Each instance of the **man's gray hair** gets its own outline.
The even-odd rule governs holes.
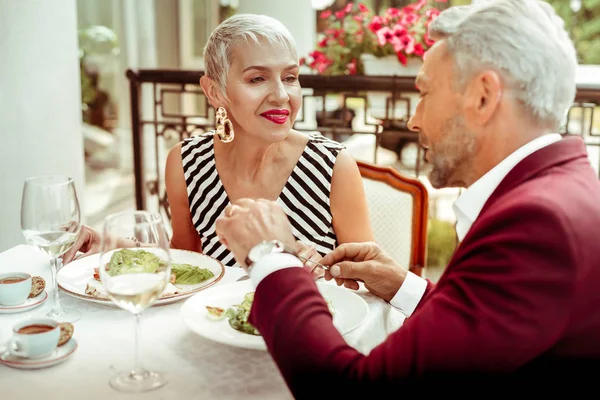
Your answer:
[[[536,0],[493,0],[488,2],[471,6],[453,7],[442,12],[429,26],[429,35],[435,39],[446,39],[448,51],[455,60],[457,85],[462,90],[470,78],[482,70],[490,68],[498,72],[507,86],[523,104],[534,120],[557,129],[560,125],[574,100],[576,91],[575,78],[578,62],[575,48],[564,27],[564,22],[547,2]]]
[[[282,44],[290,50],[296,59],[298,58],[294,39],[286,27],[279,21],[266,15],[250,14],[236,14],[226,19],[212,32],[204,49],[205,75],[216,81],[222,93],[226,96],[226,85],[227,77],[233,58],[233,53],[236,47],[250,42],[258,43],[262,40],[266,40],[271,43]]]

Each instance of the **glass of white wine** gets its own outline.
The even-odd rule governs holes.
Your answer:
[[[70,249],[76,239],[81,227],[80,208],[73,178],[60,175],[48,175],[26,178],[23,189],[21,208],[21,226],[23,235],[28,243],[38,248],[50,258],[51,265],[53,296],[54,300],[53,306],[47,316],[66,322],[75,322],[81,318],[81,313],[76,309],[61,308],[57,279],[58,265],[58,258]]]
[[[142,366],[140,358],[140,320],[142,312],[156,302],[162,294],[170,278],[171,262],[169,239],[160,214],[144,211],[129,211],[110,215],[105,218],[102,235],[99,274],[104,290],[114,303],[135,316],[135,357],[133,370],[118,373],[108,381],[112,387],[123,392],[142,392],[159,388],[168,382],[164,374],[147,370]]]

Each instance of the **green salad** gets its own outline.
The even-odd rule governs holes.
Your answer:
[[[164,268],[164,262],[156,255],[148,251],[139,249],[122,249],[113,253],[109,262],[107,273],[112,276],[120,275],[126,273],[156,273],[160,268]],[[171,283],[188,285],[191,284],[196,284],[214,277],[214,273],[208,269],[188,264],[177,264],[173,263],[171,267]]]
[[[232,328],[244,333],[260,336],[259,332],[253,325],[248,322],[248,319],[254,297],[254,292],[249,292],[244,295],[244,299],[240,305],[235,305],[225,310],[224,308],[212,306],[206,306],[209,318],[213,320],[220,320],[224,318],[228,319],[229,324]],[[330,314],[335,315],[335,310],[331,301],[325,298]]]
[[[233,306],[233,308],[229,308],[226,313],[230,326],[235,329],[242,332],[254,335],[260,335],[259,331],[252,325],[248,321],[248,319],[254,296],[254,292],[250,292],[245,294],[244,298],[241,304]]]
[[[215,320],[220,320],[224,318],[228,319],[229,324],[232,328],[241,332],[253,335],[260,336],[259,331],[252,325],[248,321],[248,319],[254,296],[254,291],[246,293],[242,302],[240,305],[234,305],[226,310],[224,308],[211,306],[206,306],[209,318]]]

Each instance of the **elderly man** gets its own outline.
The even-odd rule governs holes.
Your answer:
[[[600,353],[600,183],[590,165],[583,141],[577,137],[563,138],[556,132],[575,96],[576,52],[560,20],[548,4],[535,0],[496,0],[472,8],[443,12],[429,29],[439,39],[429,52],[416,81],[422,98],[408,126],[418,132],[432,170],[429,177],[434,188],[457,186],[468,188],[455,203],[458,238],[462,241],[437,285],[417,277],[398,266],[374,244],[343,244],[322,259],[322,263],[332,266],[326,278],[354,289],[361,280],[369,290],[403,311],[408,317],[403,326],[367,355],[360,354],[347,344],[332,324],[331,316],[310,275],[294,255],[279,252],[272,239],[291,244],[295,241],[283,211],[273,202],[242,200],[230,207],[217,223],[217,233],[239,260],[244,260],[256,290],[250,321],[258,328],[289,387],[296,397],[314,394],[315,379],[342,393],[353,395],[426,382],[460,383],[461,392],[488,379],[503,382],[492,390],[509,387],[507,382],[539,383],[542,377],[546,389],[565,384],[572,388],[581,387],[576,372],[598,370]]]

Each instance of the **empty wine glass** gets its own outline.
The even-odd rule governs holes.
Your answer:
[[[58,257],[70,249],[76,239],[81,227],[80,208],[73,178],[61,175],[34,176],[25,180],[22,196],[21,211],[21,226],[23,235],[28,243],[38,248],[50,258],[51,264],[52,283],[54,303],[47,316],[66,322],[75,322],[81,318],[81,314],[78,310],[62,308],[60,303],[57,279],[58,265]]]
[[[112,387],[122,392],[142,392],[158,388],[166,384],[167,380],[164,374],[143,369],[140,359],[140,320],[142,312],[156,302],[163,292],[170,278],[171,262],[169,240],[160,214],[144,211],[134,211],[113,214],[106,217],[102,234],[99,274],[104,289],[114,304],[135,315],[135,357],[133,370],[119,373],[112,377],[109,382]]]

